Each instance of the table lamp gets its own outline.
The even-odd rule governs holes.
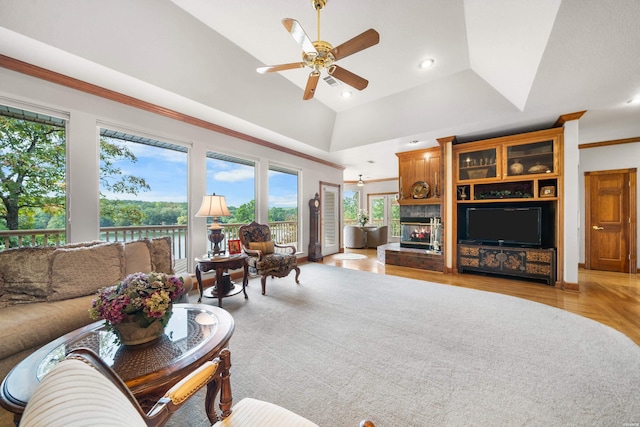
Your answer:
[[[229,216],[231,215],[227,207],[225,197],[214,193],[211,195],[207,195],[203,196],[202,204],[195,216],[198,217],[213,217],[213,223],[208,227],[210,231],[208,238],[210,242],[214,245],[213,251],[213,255],[226,252],[224,250],[220,251],[220,244],[224,239],[224,235],[222,232],[222,228],[219,222],[219,218],[222,216]]]

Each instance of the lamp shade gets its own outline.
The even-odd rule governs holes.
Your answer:
[[[211,195],[207,195],[203,196],[202,204],[198,211],[195,215],[197,217],[212,217],[231,216],[230,212],[227,207],[225,197],[221,195],[216,195],[215,193]]]
[[[364,186],[365,183],[364,182],[362,179],[362,175],[359,175],[359,180],[357,182],[357,186]]]

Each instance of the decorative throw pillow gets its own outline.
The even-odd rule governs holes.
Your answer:
[[[174,274],[173,267],[172,244],[172,238],[168,236],[163,237],[158,237],[150,240],[152,271],[165,273],[168,274]]]
[[[258,250],[262,251],[263,254],[273,254],[274,252],[274,242],[272,241],[268,241],[266,242],[249,242],[249,249],[254,250]]]
[[[151,242],[146,239],[142,240],[132,241],[125,243],[125,276],[131,274],[139,272],[148,273],[152,271],[151,251],[150,250]]]
[[[100,288],[113,285],[124,277],[124,244],[120,242],[114,242],[85,247],[56,249],[53,253],[51,259],[51,281],[52,293],[48,296],[48,301],[55,301],[93,294]]]

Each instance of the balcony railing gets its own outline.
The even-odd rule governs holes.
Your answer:
[[[168,236],[172,237],[175,261],[186,258],[186,250],[188,246],[187,225],[151,225],[149,226],[105,227],[100,228],[99,240],[110,242],[120,241],[124,242],[141,239]],[[45,246],[57,247],[66,244],[66,234],[65,229],[40,229],[38,230],[0,230],[0,251],[9,248]],[[273,240],[281,244],[298,244],[298,223],[294,221],[285,221],[283,222],[269,222]],[[236,223],[223,224],[226,239],[238,239],[238,229],[242,224]]]

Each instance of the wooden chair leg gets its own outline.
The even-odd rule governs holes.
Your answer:
[[[266,293],[266,282],[268,275],[264,274],[266,275],[262,275],[261,280],[262,291],[262,295],[265,295]]]
[[[300,283],[299,280],[300,271],[299,267],[295,266],[297,267],[294,268],[296,272],[295,281],[298,285]]]

